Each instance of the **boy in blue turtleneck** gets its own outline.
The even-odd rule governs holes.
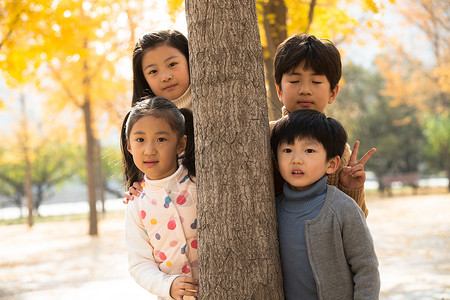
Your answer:
[[[326,184],[327,176],[337,169],[347,141],[347,134],[339,122],[315,110],[303,109],[291,113],[278,121],[271,134],[271,146],[281,175],[285,181],[282,194],[276,198],[278,229],[285,295],[285,299],[379,299],[380,279],[378,269],[378,262],[375,252],[372,238],[363,212],[353,200],[335,187]]]

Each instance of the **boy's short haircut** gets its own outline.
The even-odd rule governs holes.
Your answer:
[[[309,109],[302,109],[293,112],[279,120],[275,125],[272,131],[271,138],[271,146],[274,157],[277,159],[277,155],[278,147],[283,143],[294,144],[295,140],[301,138],[311,138],[321,143],[326,151],[327,155],[327,161],[336,156],[340,156],[341,157],[345,149],[347,141],[347,134],[341,123],[334,119],[326,116],[326,115],[318,111]]]
[[[282,76],[297,67],[301,62],[305,62],[304,69],[311,69],[319,75],[325,75],[330,83],[330,89],[333,90],[339,82],[342,74],[342,66],[340,54],[338,50],[331,41],[324,39],[317,39],[314,35],[302,34],[295,34],[283,41],[277,48],[274,60],[274,74],[276,83],[281,89],[281,82]]]

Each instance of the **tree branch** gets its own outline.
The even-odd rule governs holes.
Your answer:
[[[305,31],[305,33],[308,33],[311,25],[313,21],[314,14],[314,10],[316,5],[316,0],[311,0],[309,9],[308,18],[308,23],[307,27]]]
[[[0,43],[0,49],[1,49],[4,43],[8,40],[12,33],[14,29],[14,27],[18,22],[20,18],[20,16],[25,10],[25,8],[23,8],[16,16],[12,22],[10,24],[8,33],[6,34],[4,38]]]

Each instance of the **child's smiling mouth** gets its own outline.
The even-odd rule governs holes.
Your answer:
[[[150,160],[152,161],[144,161],[144,163],[145,165],[150,167],[155,165],[160,161],[154,160]]]
[[[177,85],[178,84],[173,84],[168,86],[167,86],[162,90],[168,91],[173,90]]]

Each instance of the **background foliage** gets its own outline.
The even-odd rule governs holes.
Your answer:
[[[114,182],[121,182],[120,155],[116,139],[121,120],[129,105],[131,92],[131,53],[137,36],[147,31],[161,29],[157,16],[161,11],[161,2],[136,0],[103,1],[53,0],[0,0],[0,71],[10,93],[0,95],[0,111],[16,115],[14,123],[7,125],[10,130],[0,132],[2,140],[8,140],[0,146],[0,193],[5,200],[19,205],[23,201],[25,169],[22,132],[29,131],[28,154],[31,160],[33,189],[36,209],[58,185],[75,177],[85,181],[98,193],[96,187],[101,186],[119,196],[121,191]],[[357,139],[361,140],[362,153],[372,147],[377,147],[377,152],[367,165],[367,169],[375,172],[379,180],[386,174],[418,172],[422,175],[442,173],[450,177],[450,123],[449,119],[450,63],[449,2],[436,0],[383,1],[325,0],[297,1],[257,0],[257,6],[262,46],[264,51],[269,106],[271,119],[278,119],[280,112],[280,105],[274,92],[271,65],[276,46],[289,35],[299,32],[308,32],[333,41],[341,51],[345,65],[339,96],[327,112],[342,121],[350,134],[350,144]],[[387,26],[380,17],[388,10],[394,11],[405,27],[412,28],[429,50],[429,59],[425,60]],[[359,39],[363,32],[383,50],[372,66],[355,65],[347,57],[349,45],[357,42],[363,51],[372,46]],[[29,119],[27,128],[19,121],[35,106],[33,94],[39,94],[44,100],[41,119]],[[184,9],[183,0],[168,0],[166,10],[174,23]],[[17,105],[19,95],[24,95],[26,106],[22,114]],[[91,160],[85,158],[88,153],[92,154]]]

